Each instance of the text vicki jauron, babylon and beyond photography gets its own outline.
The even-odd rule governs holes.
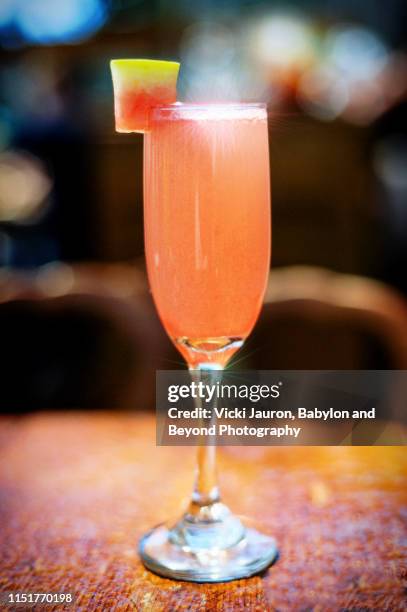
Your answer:
[[[238,408],[216,407],[211,409],[207,408],[196,408],[192,410],[185,410],[174,407],[170,407],[167,412],[169,419],[210,419],[214,417],[221,419],[234,419],[238,420],[253,419],[263,419],[294,420],[298,419],[321,420],[325,421],[338,419],[342,420],[353,419],[374,419],[376,415],[376,411],[374,407],[367,410],[342,410],[331,408],[324,410],[316,408],[308,409],[304,407],[297,408],[296,414],[291,410],[264,410],[252,407],[248,408]]]

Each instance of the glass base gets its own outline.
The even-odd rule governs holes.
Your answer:
[[[153,572],[165,577],[180,580],[195,582],[224,582],[251,576],[260,572],[265,569],[275,561],[278,555],[276,544],[273,538],[258,531],[253,526],[245,526],[241,539],[234,545],[224,548],[217,547],[211,548],[202,548],[192,551],[191,547],[187,545],[181,546],[174,542],[173,531],[163,524],[153,529],[142,538],[139,545],[139,552],[144,565]]]

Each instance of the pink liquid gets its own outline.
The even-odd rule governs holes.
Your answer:
[[[223,351],[224,359],[218,351],[247,337],[254,325],[261,307],[268,275],[270,259],[270,200],[267,116],[264,107],[253,105],[215,105],[202,106],[182,105],[157,109],[154,114],[151,132],[145,135],[144,173],[145,243],[149,279],[157,310],[165,328],[191,365],[203,360],[224,362],[230,355],[230,351]]]

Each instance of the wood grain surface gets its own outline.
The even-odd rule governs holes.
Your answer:
[[[407,516],[406,481],[407,455],[404,447],[346,447],[304,448],[228,447],[218,453],[224,499],[236,512],[260,520],[279,542],[280,560],[262,576],[225,584],[201,585],[177,582],[157,577],[144,569],[137,556],[136,543],[141,534],[156,523],[177,515],[188,497],[193,480],[194,448],[155,448],[155,424],[153,416],[103,413],[41,413],[18,418],[2,417],[0,431],[0,526],[1,544],[0,591],[71,592],[77,597],[72,607],[60,605],[24,609],[164,612],[185,610],[202,611],[316,611],[406,610],[407,558],[405,545]]]

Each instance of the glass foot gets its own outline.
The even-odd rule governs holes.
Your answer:
[[[241,539],[235,544],[225,548],[215,547],[210,549],[202,548],[192,551],[191,547],[187,545],[182,546],[174,542],[173,531],[165,525],[159,525],[146,534],[141,540],[139,546],[139,552],[144,565],[153,572],[165,577],[194,582],[224,582],[251,576],[264,570],[276,560],[278,552],[275,542],[273,538],[258,531],[251,526],[245,526]]]

